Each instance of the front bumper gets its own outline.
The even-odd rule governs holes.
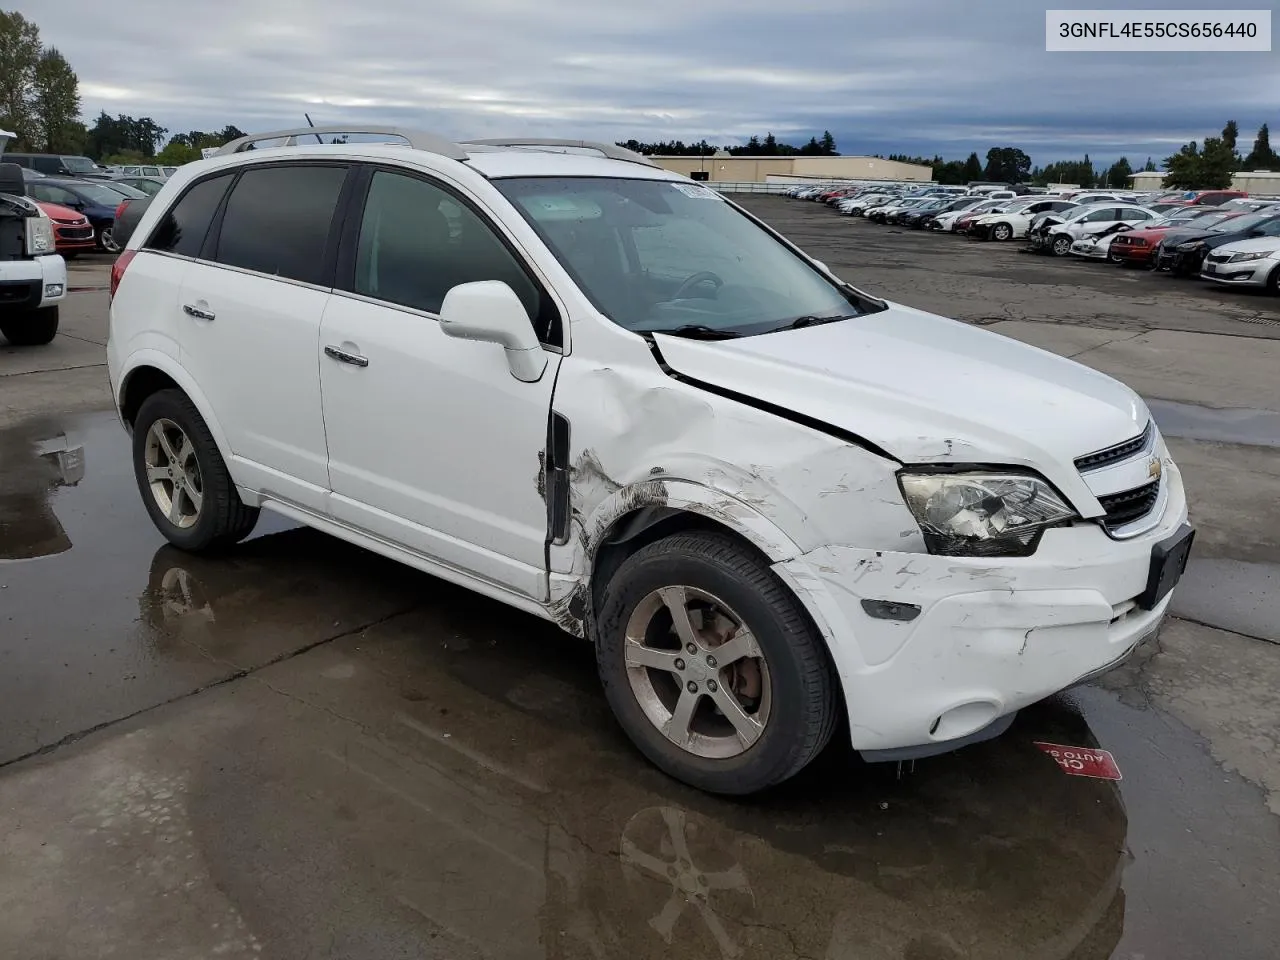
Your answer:
[[[843,688],[853,747],[878,759],[943,752],[999,728],[999,721],[1020,709],[1070,687],[1122,661],[1141,640],[1157,630],[1171,600],[1168,595],[1148,611],[1135,602],[1148,586],[1154,547],[1177,532],[1187,520],[1187,507],[1179,470],[1167,460],[1167,498],[1159,524],[1141,536],[1116,541],[1093,521],[1046,531],[1034,556],[1022,558],[964,558],[877,551],[845,546],[825,546],[773,567],[803,600],[826,637]],[[862,601],[885,601],[917,614],[897,619],[871,615]]]
[[[1070,251],[1072,255],[1093,259],[1105,259],[1109,256],[1110,244],[1096,244],[1084,241],[1075,241],[1071,246]]]
[[[1200,275],[1202,279],[1210,280],[1221,284],[1248,287],[1266,287],[1272,272],[1280,266],[1280,260],[1269,258],[1260,260],[1237,263],[1219,263],[1208,260],[1204,263]]]
[[[65,263],[61,255],[55,254],[27,259],[0,262],[0,311],[7,313],[23,312],[57,304],[63,300],[67,293],[67,275]]]
[[[1141,246],[1113,243],[1111,253],[1129,263],[1147,264],[1151,262],[1156,248],[1150,245]]]

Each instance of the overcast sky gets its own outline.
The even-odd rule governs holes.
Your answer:
[[[0,0],[38,23],[45,41],[60,48],[79,74],[86,118],[101,111],[151,117],[172,131],[220,128],[229,122],[250,131],[304,123],[304,110],[317,122],[395,122],[459,137],[501,134],[738,142],[769,129],[786,141],[831,129],[843,154],[905,152],[959,158],[994,145],[1022,146],[1039,164],[1089,153],[1095,162],[1127,154],[1136,165],[1151,155],[1158,161],[1188,140],[1219,132],[1226,119],[1237,119],[1245,153],[1262,121],[1280,130],[1280,53],[1190,54],[1051,54],[1044,51],[1044,10],[1071,4],[1030,0],[456,0],[53,0]],[[1274,2],[1138,2],[1125,8],[1274,7]],[[1095,0],[1075,7],[1120,7]]]

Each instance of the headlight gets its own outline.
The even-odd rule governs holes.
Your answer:
[[[1228,262],[1232,263],[1254,261],[1268,258],[1274,255],[1277,251],[1267,251],[1235,254],[1231,256]]]
[[[936,555],[959,556],[1026,556],[1034,553],[1043,529],[1075,519],[1077,513],[1044,481],[1032,475],[993,473],[903,473],[898,476],[905,501],[921,528],[929,552]]]
[[[37,256],[53,254],[56,250],[53,225],[49,218],[42,216],[26,218],[25,243],[27,255]]]

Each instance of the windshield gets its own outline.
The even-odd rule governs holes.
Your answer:
[[[66,156],[61,158],[65,169],[74,173],[99,173],[98,168],[94,162],[88,158],[79,156]]]
[[[1222,224],[1222,229],[1233,232],[1238,231],[1247,231],[1276,219],[1276,213],[1260,213],[1240,215],[1234,211],[1207,216],[1198,220],[1196,225]]]
[[[140,199],[149,195],[145,192],[128,184],[114,181],[103,185],[108,189],[130,199]]]
[[[694,328],[726,335],[758,334],[804,324],[854,316],[885,308],[837,282],[805,260],[709,188],[692,183],[618,178],[512,178],[494,180],[495,186],[515,205],[598,309],[616,323],[635,332]]]
[[[83,200],[97,205],[115,207],[121,202],[122,194],[110,188],[96,184],[75,183],[73,187],[70,183],[63,183],[62,186],[79,196]]]

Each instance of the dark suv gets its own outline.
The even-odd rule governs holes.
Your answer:
[[[24,153],[4,153],[4,161],[18,165],[51,176],[107,179],[109,175],[92,160],[86,156]]]

